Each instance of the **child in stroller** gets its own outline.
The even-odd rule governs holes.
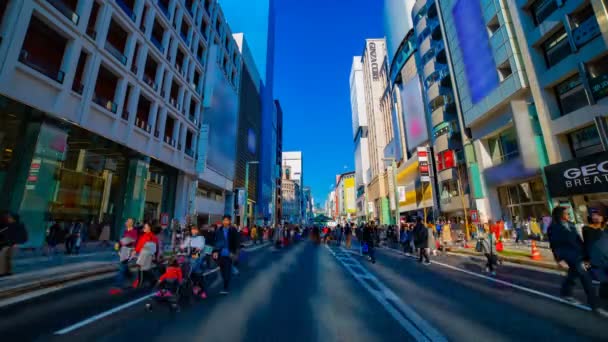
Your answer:
[[[184,285],[182,268],[176,258],[171,258],[168,264],[165,273],[160,277],[156,286],[158,290],[153,296],[154,301],[158,302],[169,303],[172,309],[178,311],[179,307],[178,304],[182,290],[183,283]],[[151,310],[152,306],[151,302],[146,304],[146,309]]]

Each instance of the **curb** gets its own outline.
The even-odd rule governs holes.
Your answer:
[[[561,267],[554,263],[546,262],[539,262],[520,258],[516,258],[508,256],[501,256],[504,261],[511,263],[542,268],[560,271],[564,271],[565,269]],[[483,255],[477,252],[459,249],[458,250],[452,249],[447,251],[450,253],[463,255],[467,255],[480,257],[484,257]]]
[[[30,281],[4,290],[0,290],[0,300],[30,292],[37,290],[59,285],[69,282],[104,274],[116,272],[117,268],[116,264],[107,264],[109,265],[100,266],[94,269],[82,271],[67,275],[61,275],[41,280]]]

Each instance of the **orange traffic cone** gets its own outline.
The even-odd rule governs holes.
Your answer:
[[[541,255],[538,248],[537,247],[535,241],[532,241],[531,248],[531,259],[534,260],[541,260]]]

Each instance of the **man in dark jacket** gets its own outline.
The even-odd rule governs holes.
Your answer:
[[[216,230],[214,249],[212,256],[219,266],[223,281],[223,290],[219,293],[224,294],[228,294],[230,281],[232,273],[232,267],[233,261],[237,256],[239,245],[239,238],[238,231],[231,224],[231,217],[228,215],[224,215],[223,220],[223,225]]]
[[[552,222],[548,229],[549,242],[556,261],[563,267],[568,267],[568,272],[561,289],[561,296],[568,301],[574,301],[572,294],[576,278],[580,279],[584,290],[587,296],[588,302],[593,311],[603,316],[608,316],[608,312],[599,307],[599,301],[594,289],[593,289],[591,277],[585,265],[585,252],[583,240],[577,231],[575,226],[570,221],[569,211],[563,207],[555,207],[552,213]]]
[[[24,225],[19,220],[19,215],[12,213],[4,215],[3,223],[0,227],[0,277],[12,275],[12,256],[18,245],[27,242],[28,238],[27,231]]]
[[[368,256],[373,264],[374,263],[376,262],[375,256],[374,247],[375,236],[373,227],[369,224],[366,224],[364,228],[363,227],[362,238],[362,242],[366,244],[367,244],[368,250]]]
[[[415,247],[419,249],[419,262],[423,263],[423,258],[426,265],[430,264],[430,261],[428,253],[428,231],[424,224],[423,225],[421,217],[416,217],[416,223],[413,231],[414,241]]]

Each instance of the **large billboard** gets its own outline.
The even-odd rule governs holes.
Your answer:
[[[355,214],[357,210],[356,205],[355,177],[350,177],[344,180],[344,208],[347,213]]]
[[[203,123],[209,127],[206,166],[218,172],[228,179],[233,180],[234,178],[236,154],[237,126],[238,104],[238,93],[228,80],[217,62],[217,45],[213,45],[211,52],[208,65],[204,106]]]
[[[428,132],[421,87],[418,77],[414,77],[400,85],[401,100],[403,109],[402,114],[404,118],[406,133],[406,141],[408,149],[410,152],[415,150],[417,146],[428,140]]]

